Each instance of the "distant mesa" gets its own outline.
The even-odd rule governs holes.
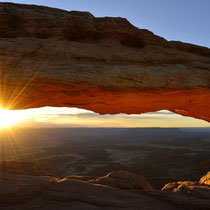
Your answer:
[[[88,12],[67,11],[40,6],[5,3],[0,3],[0,12],[1,16],[0,27],[0,66],[1,92],[1,103],[11,109],[21,109],[48,106],[61,107],[76,107],[91,110],[101,114],[115,114],[119,113],[136,114],[160,110],[169,110],[176,113],[205,120],[210,122],[210,49],[203,47],[175,41],[168,41],[145,29],[139,29],[135,27],[124,18],[102,17],[104,18],[95,17]]]

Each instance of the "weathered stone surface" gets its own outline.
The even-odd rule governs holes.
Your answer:
[[[24,202],[27,202],[35,198],[39,197],[40,194],[45,190],[46,190],[49,185],[51,181],[51,179],[46,177],[34,176],[21,175],[5,173],[0,173],[0,206],[10,205],[17,204]]]
[[[208,176],[209,172],[207,175],[201,178],[200,182],[196,182],[184,181],[174,182],[166,184],[162,189],[162,191],[167,192],[169,192],[165,194],[158,194],[158,192],[155,193],[156,196],[164,200],[168,200],[168,199],[173,203],[179,204],[183,206],[183,207],[187,207],[193,209],[210,209],[210,185],[206,184],[205,183],[208,178]],[[174,193],[169,193],[171,192],[173,192]]]
[[[122,189],[131,190],[153,190],[153,188],[143,176],[137,175],[133,173],[127,171],[121,170],[122,171],[117,171],[111,172],[105,176],[97,178],[96,180],[90,181],[93,183],[102,184]]]
[[[165,202],[154,198],[143,195],[144,194],[114,188],[104,185],[95,184],[79,180],[66,178],[60,179],[50,177],[36,176],[22,175],[3,173],[5,174],[0,174],[0,209],[36,209],[70,209],[68,208],[77,209],[99,209],[103,208],[111,210],[118,209],[137,209],[141,207],[142,210],[152,210],[155,206],[157,210],[165,210],[169,209],[176,210],[181,209]]]
[[[81,210],[86,209],[101,209],[101,208],[110,210],[121,209],[134,209],[151,210],[155,209],[160,210],[169,210],[193,209],[197,210],[208,209],[210,208],[209,189],[209,185],[206,185],[193,182],[180,182],[174,189],[181,185],[183,186],[173,192],[173,188],[168,187],[168,188],[162,191],[153,190],[117,189],[116,186],[111,187],[109,183],[97,184],[90,181],[82,181],[82,176],[78,177],[74,176],[68,176],[63,179],[56,178],[45,176],[37,176],[18,174],[0,173],[0,210],[35,209],[41,209],[45,210],[56,209],[77,209]],[[112,175],[115,177],[119,177],[119,173],[117,176],[115,171]],[[103,177],[110,177],[108,175]],[[100,176],[99,178],[96,180],[100,180]]]
[[[166,191],[181,192],[186,193],[192,196],[205,199],[210,199],[210,185],[200,184],[196,182],[185,181],[181,181],[179,182],[175,182],[166,184],[162,189],[162,191]]]
[[[200,184],[203,184],[210,185],[210,171],[200,179]]]
[[[155,191],[147,191],[141,192],[141,193],[155,198],[160,200],[165,201],[179,207],[184,209],[195,210],[205,210],[210,209],[210,203],[209,199],[205,199],[197,197],[180,192],[171,192],[161,191],[157,191],[153,190]]]
[[[8,3],[0,3],[0,62],[1,82],[1,103],[12,109],[18,109],[47,106],[68,107],[75,107],[87,109],[103,114],[108,113],[114,114],[119,113],[141,113],[165,109],[184,115],[190,116],[210,121],[210,113],[209,109],[210,99],[210,49],[190,44],[178,42],[169,42],[147,30],[134,27],[126,19],[109,17],[97,18],[87,12],[65,11],[46,7],[14,4]]]

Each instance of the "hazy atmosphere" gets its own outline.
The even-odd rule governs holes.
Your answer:
[[[16,119],[14,119],[13,126],[30,127],[209,127],[209,123],[205,121],[189,117],[184,117],[180,115],[164,110],[156,112],[145,113],[140,115],[138,114],[130,114],[132,115],[123,114],[109,115],[111,114],[101,115],[88,110],[73,108],[65,108],[43,107],[45,108],[23,110],[15,111],[8,111],[12,116],[16,115]]]

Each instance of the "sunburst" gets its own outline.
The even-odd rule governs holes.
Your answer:
[[[10,127],[16,124],[25,119],[26,116],[22,113],[24,112],[13,111],[6,109],[0,107],[0,128],[5,128]]]

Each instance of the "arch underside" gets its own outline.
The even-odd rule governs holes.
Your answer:
[[[132,26],[125,18],[96,18],[89,13],[75,12],[70,12],[44,7],[0,3],[0,12],[1,16],[0,29],[0,98],[2,106],[12,109],[23,109],[47,106],[62,107],[74,107],[86,109],[102,114],[115,114],[119,113],[136,114],[166,109],[179,114],[205,120],[210,122],[210,49],[194,45],[178,42],[169,42],[149,31]]]

